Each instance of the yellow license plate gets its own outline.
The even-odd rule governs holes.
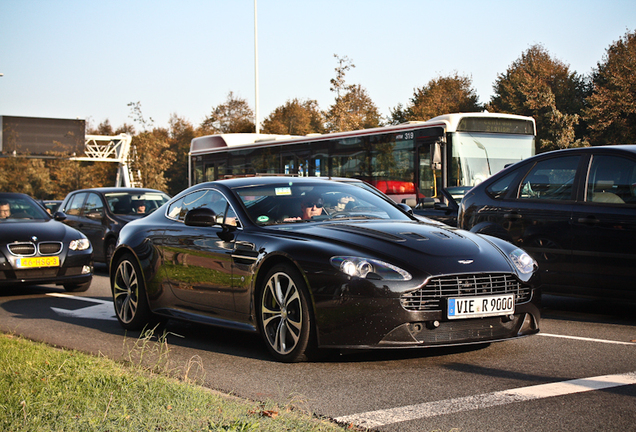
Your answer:
[[[55,256],[49,257],[37,257],[19,258],[16,260],[16,264],[17,268],[26,268],[49,267],[58,267],[60,264],[59,257]]]

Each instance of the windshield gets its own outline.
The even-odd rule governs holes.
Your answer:
[[[360,187],[344,183],[332,182],[318,183],[288,182],[277,184],[242,187],[235,188],[234,192],[239,196],[251,220],[258,225],[268,225],[307,222],[359,219],[411,220],[409,217],[380,195]]]
[[[532,156],[535,152],[534,136],[530,135],[480,133],[470,132],[452,133],[452,159],[451,178],[448,185],[456,186],[473,187],[492,175],[500,171],[508,165]]]
[[[124,215],[146,215],[151,213],[160,207],[170,199],[169,196],[161,192],[144,192],[140,193],[136,192],[117,192],[104,194],[110,210],[115,214]]]
[[[29,220],[48,220],[52,217],[45,211],[43,207],[27,196],[16,195],[0,194],[0,223]]]

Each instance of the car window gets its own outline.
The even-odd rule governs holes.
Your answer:
[[[208,208],[214,211],[217,216],[217,223],[225,223],[231,225],[238,225],[237,217],[235,212],[223,194],[216,190],[210,189],[204,189],[193,192],[170,204],[167,213],[169,218],[183,221],[187,212],[193,209],[200,208]]]
[[[79,216],[81,212],[82,206],[85,198],[87,194],[85,193],[78,193],[73,195],[63,211],[68,215],[75,216]]]
[[[50,215],[37,203],[29,197],[20,195],[10,195],[0,194],[0,207],[3,207],[4,211],[0,213],[0,222],[14,222],[24,220],[46,220],[50,219]]]
[[[519,199],[560,200],[573,200],[573,184],[580,158],[580,156],[566,156],[564,157],[557,157],[540,161],[534,166],[526,176],[520,185],[519,194]]]
[[[110,192],[104,194],[108,207],[112,213],[122,215],[146,215],[153,212],[169,200],[169,196],[161,192],[136,191],[134,192]]]
[[[99,218],[103,216],[104,210],[103,203],[101,199],[98,195],[94,193],[90,193],[85,203],[84,208],[84,216],[89,217],[95,218]]]
[[[333,220],[362,219],[382,219],[409,220],[409,217],[388,202],[384,196],[375,191],[365,189],[356,185],[349,185],[345,183],[331,183],[327,185],[318,185],[304,184],[299,181],[271,185],[239,187],[235,190],[244,205],[251,220],[261,226],[268,225],[301,222],[313,222]]]
[[[486,192],[494,199],[500,199],[504,197],[510,188],[513,182],[518,175],[518,171],[513,171],[500,179],[496,181],[486,188]]]
[[[632,160],[617,156],[599,155],[593,157],[588,176],[586,197],[587,201],[598,203],[619,204],[632,204],[636,203],[636,162]]]

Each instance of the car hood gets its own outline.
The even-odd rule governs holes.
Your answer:
[[[404,221],[368,221],[360,222],[348,221],[333,223],[293,225],[293,230],[296,234],[310,237],[316,240],[323,239],[329,242],[337,242],[365,253],[392,261],[399,260],[419,269],[425,268],[430,273],[496,272],[509,272],[514,270],[504,252],[483,237],[469,232],[441,225]]]
[[[33,237],[37,237],[37,241],[63,241],[69,234],[74,233],[76,238],[81,238],[84,236],[76,230],[60,222],[51,219],[46,221],[22,221],[0,222],[0,237],[3,243],[24,242],[28,242],[33,241]]]

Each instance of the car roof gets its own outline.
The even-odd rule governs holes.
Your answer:
[[[35,201],[35,199],[29,195],[28,194],[13,192],[0,192],[0,197],[9,198],[15,198],[22,197],[26,197]]]
[[[535,157],[568,152],[592,152],[608,150],[613,150],[623,151],[636,154],[636,144],[623,144],[621,145],[608,145],[598,146],[582,147],[563,149],[555,150],[548,152],[538,154],[533,157]]]
[[[303,177],[281,176],[252,176],[248,177],[241,177],[217,180],[212,182],[202,183],[197,185],[210,185],[220,184],[229,188],[253,185],[268,185],[284,183],[314,183],[318,184],[325,183],[343,182],[350,183],[362,183],[362,180],[349,178],[338,178],[334,177],[330,178],[322,177]]]
[[[144,192],[156,192],[165,193],[159,190],[146,188],[136,188],[114,187],[99,187],[95,188],[89,188],[72,191],[72,193],[79,192],[93,191],[102,193],[123,192],[137,193]]]

